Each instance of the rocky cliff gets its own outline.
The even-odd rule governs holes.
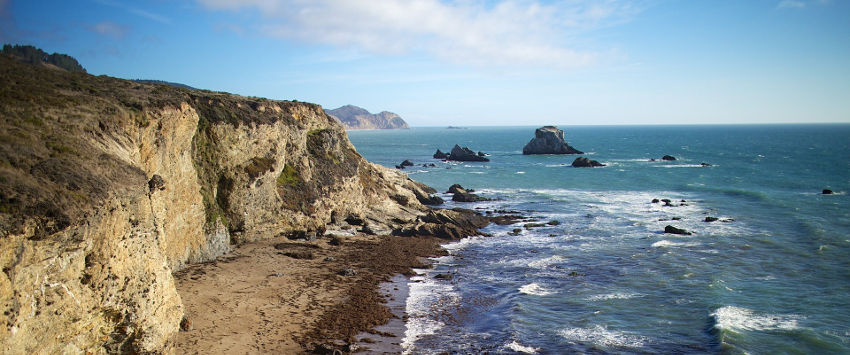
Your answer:
[[[334,228],[350,215],[365,220],[373,231],[388,231],[419,221],[428,213],[416,196],[429,196],[422,186],[398,172],[366,162],[354,149],[341,126],[317,105],[242,97],[229,94],[140,83],[100,76],[52,70],[22,63],[0,56],[0,261],[0,353],[170,352],[184,311],[171,274],[187,264],[212,260],[228,251],[231,244]]]
[[[338,120],[348,129],[409,129],[408,124],[398,115],[394,113],[385,111],[376,114],[372,114],[368,111],[359,107],[351,105],[346,105],[336,109],[328,110],[327,113]]]

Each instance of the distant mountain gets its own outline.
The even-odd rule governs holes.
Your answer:
[[[394,113],[385,111],[376,114],[372,114],[368,111],[359,107],[351,105],[346,105],[335,109],[329,110],[325,110],[325,112],[339,121],[348,129],[409,129],[408,124],[398,115]]]
[[[0,52],[0,54],[6,55],[31,64],[44,65],[50,67],[59,68],[71,72],[77,72],[86,73],[86,70],[80,65],[76,59],[68,55],[56,53],[48,54],[40,49],[30,45],[14,45],[5,44]]]

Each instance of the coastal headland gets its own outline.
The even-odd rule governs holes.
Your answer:
[[[422,265],[420,257],[440,254],[439,241],[475,234],[490,221],[469,210],[434,210],[422,204],[435,190],[409,179],[405,174],[365,161],[347,139],[344,128],[317,105],[291,101],[280,101],[118,79],[24,63],[0,55],[0,183],[0,307],[0,353],[123,352],[158,353],[251,352],[297,352],[346,347],[358,333],[386,321],[390,315],[378,293],[378,283]]]

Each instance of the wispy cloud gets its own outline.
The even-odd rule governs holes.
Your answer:
[[[783,9],[804,8],[806,7],[806,3],[802,1],[794,0],[783,0],[778,3],[777,8]]]
[[[627,21],[638,11],[632,4],[610,0],[604,1],[572,0],[552,4],[534,0],[504,0],[498,1],[468,0],[445,1],[435,0],[383,0],[361,1],[329,0],[196,0],[208,9],[230,11],[254,10],[263,17],[258,27],[262,34],[277,38],[338,46],[383,54],[423,53],[451,62],[480,65],[542,65],[567,68],[586,66],[596,61],[600,55],[597,49],[581,47],[578,42],[594,29]]]
[[[147,18],[147,19],[166,24],[171,24],[172,22],[170,18],[133,6],[125,4],[121,2],[109,0],[93,0],[97,3],[103,5],[122,9],[126,11],[141,17]]]
[[[121,39],[125,36],[128,31],[126,27],[110,22],[106,21],[91,26],[87,26],[87,30],[88,29],[93,32],[116,39]]]
[[[781,0],[777,5],[777,9],[801,9],[806,8],[812,5],[828,5],[833,1],[829,0]]]

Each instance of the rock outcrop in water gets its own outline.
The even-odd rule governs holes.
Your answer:
[[[523,149],[523,154],[527,155],[538,154],[582,154],[584,153],[565,143],[563,130],[558,129],[556,126],[545,126],[535,130],[535,136]]]
[[[210,261],[228,252],[232,244],[267,239],[282,235],[315,235],[345,222],[338,216],[358,216],[371,231],[414,230],[416,234],[455,238],[476,233],[484,223],[470,211],[431,211],[419,202],[430,199],[433,192],[399,172],[364,161],[348,140],[343,127],[314,104],[251,98],[60,71],[24,64],[0,55],[0,251],[0,353],[171,353],[184,311],[171,274],[191,263]]]
[[[449,160],[460,161],[483,162],[489,162],[489,159],[483,156],[476,153],[467,147],[461,147],[456,144],[451,151],[447,159]]]
[[[571,165],[574,167],[582,168],[589,167],[602,167],[606,165],[595,160],[591,160],[585,157],[578,157],[573,161]]]

